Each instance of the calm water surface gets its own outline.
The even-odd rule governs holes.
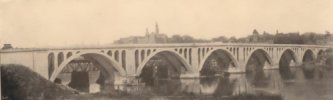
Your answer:
[[[266,70],[262,73],[254,75],[246,74],[230,74],[230,76],[218,76],[202,78],[188,79],[156,79],[149,82],[143,82],[139,79],[135,81],[141,83],[140,85],[122,85],[107,87],[103,87],[95,83],[91,82],[89,87],[90,93],[112,93],[116,92],[123,93],[134,96],[142,96],[154,98],[188,97],[204,97],[221,98],[233,96],[244,95],[277,95],[281,96],[285,100],[333,100],[333,73],[328,71],[311,73],[304,74],[303,70],[297,68],[293,68],[292,73],[288,79],[282,78],[280,74],[279,70]],[[321,78],[319,73],[323,73]]]

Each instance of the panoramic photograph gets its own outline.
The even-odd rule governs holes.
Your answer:
[[[0,0],[0,58],[1,92],[0,100],[333,100],[333,0],[327,0],[191,0]]]

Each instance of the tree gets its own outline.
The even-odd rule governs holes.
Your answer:
[[[231,38],[230,36],[229,42],[232,43],[238,42],[237,41],[236,37],[232,36]]]
[[[236,41],[239,43],[244,43],[249,42],[247,40],[249,39],[244,37],[242,38],[240,38]]]
[[[213,38],[212,41],[215,42],[228,42],[228,38],[227,38],[224,36],[219,36],[221,37]]]
[[[192,37],[188,35],[185,35],[181,38],[183,39],[183,43],[194,43],[195,41],[196,40]]]
[[[168,41],[171,43],[183,43],[183,39],[182,36],[178,35],[173,35]]]
[[[316,42],[316,33],[312,32],[309,32],[302,34],[301,39],[302,37],[302,42],[305,44],[315,44]]]

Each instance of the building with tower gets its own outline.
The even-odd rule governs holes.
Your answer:
[[[146,44],[163,43],[167,43],[167,39],[168,39],[167,35],[163,34],[159,32],[159,27],[157,22],[155,25],[155,31],[151,32],[150,33],[148,28],[146,28],[146,32],[145,36],[132,36],[123,38],[119,38],[121,39],[115,41],[114,43],[117,44]]]

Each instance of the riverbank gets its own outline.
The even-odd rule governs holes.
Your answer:
[[[58,85],[44,78],[37,73],[24,66],[20,65],[13,64],[10,64],[6,65],[0,65],[1,71],[1,86],[2,100],[62,100],[64,97],[75,94],[73,90],[68,89]]]

